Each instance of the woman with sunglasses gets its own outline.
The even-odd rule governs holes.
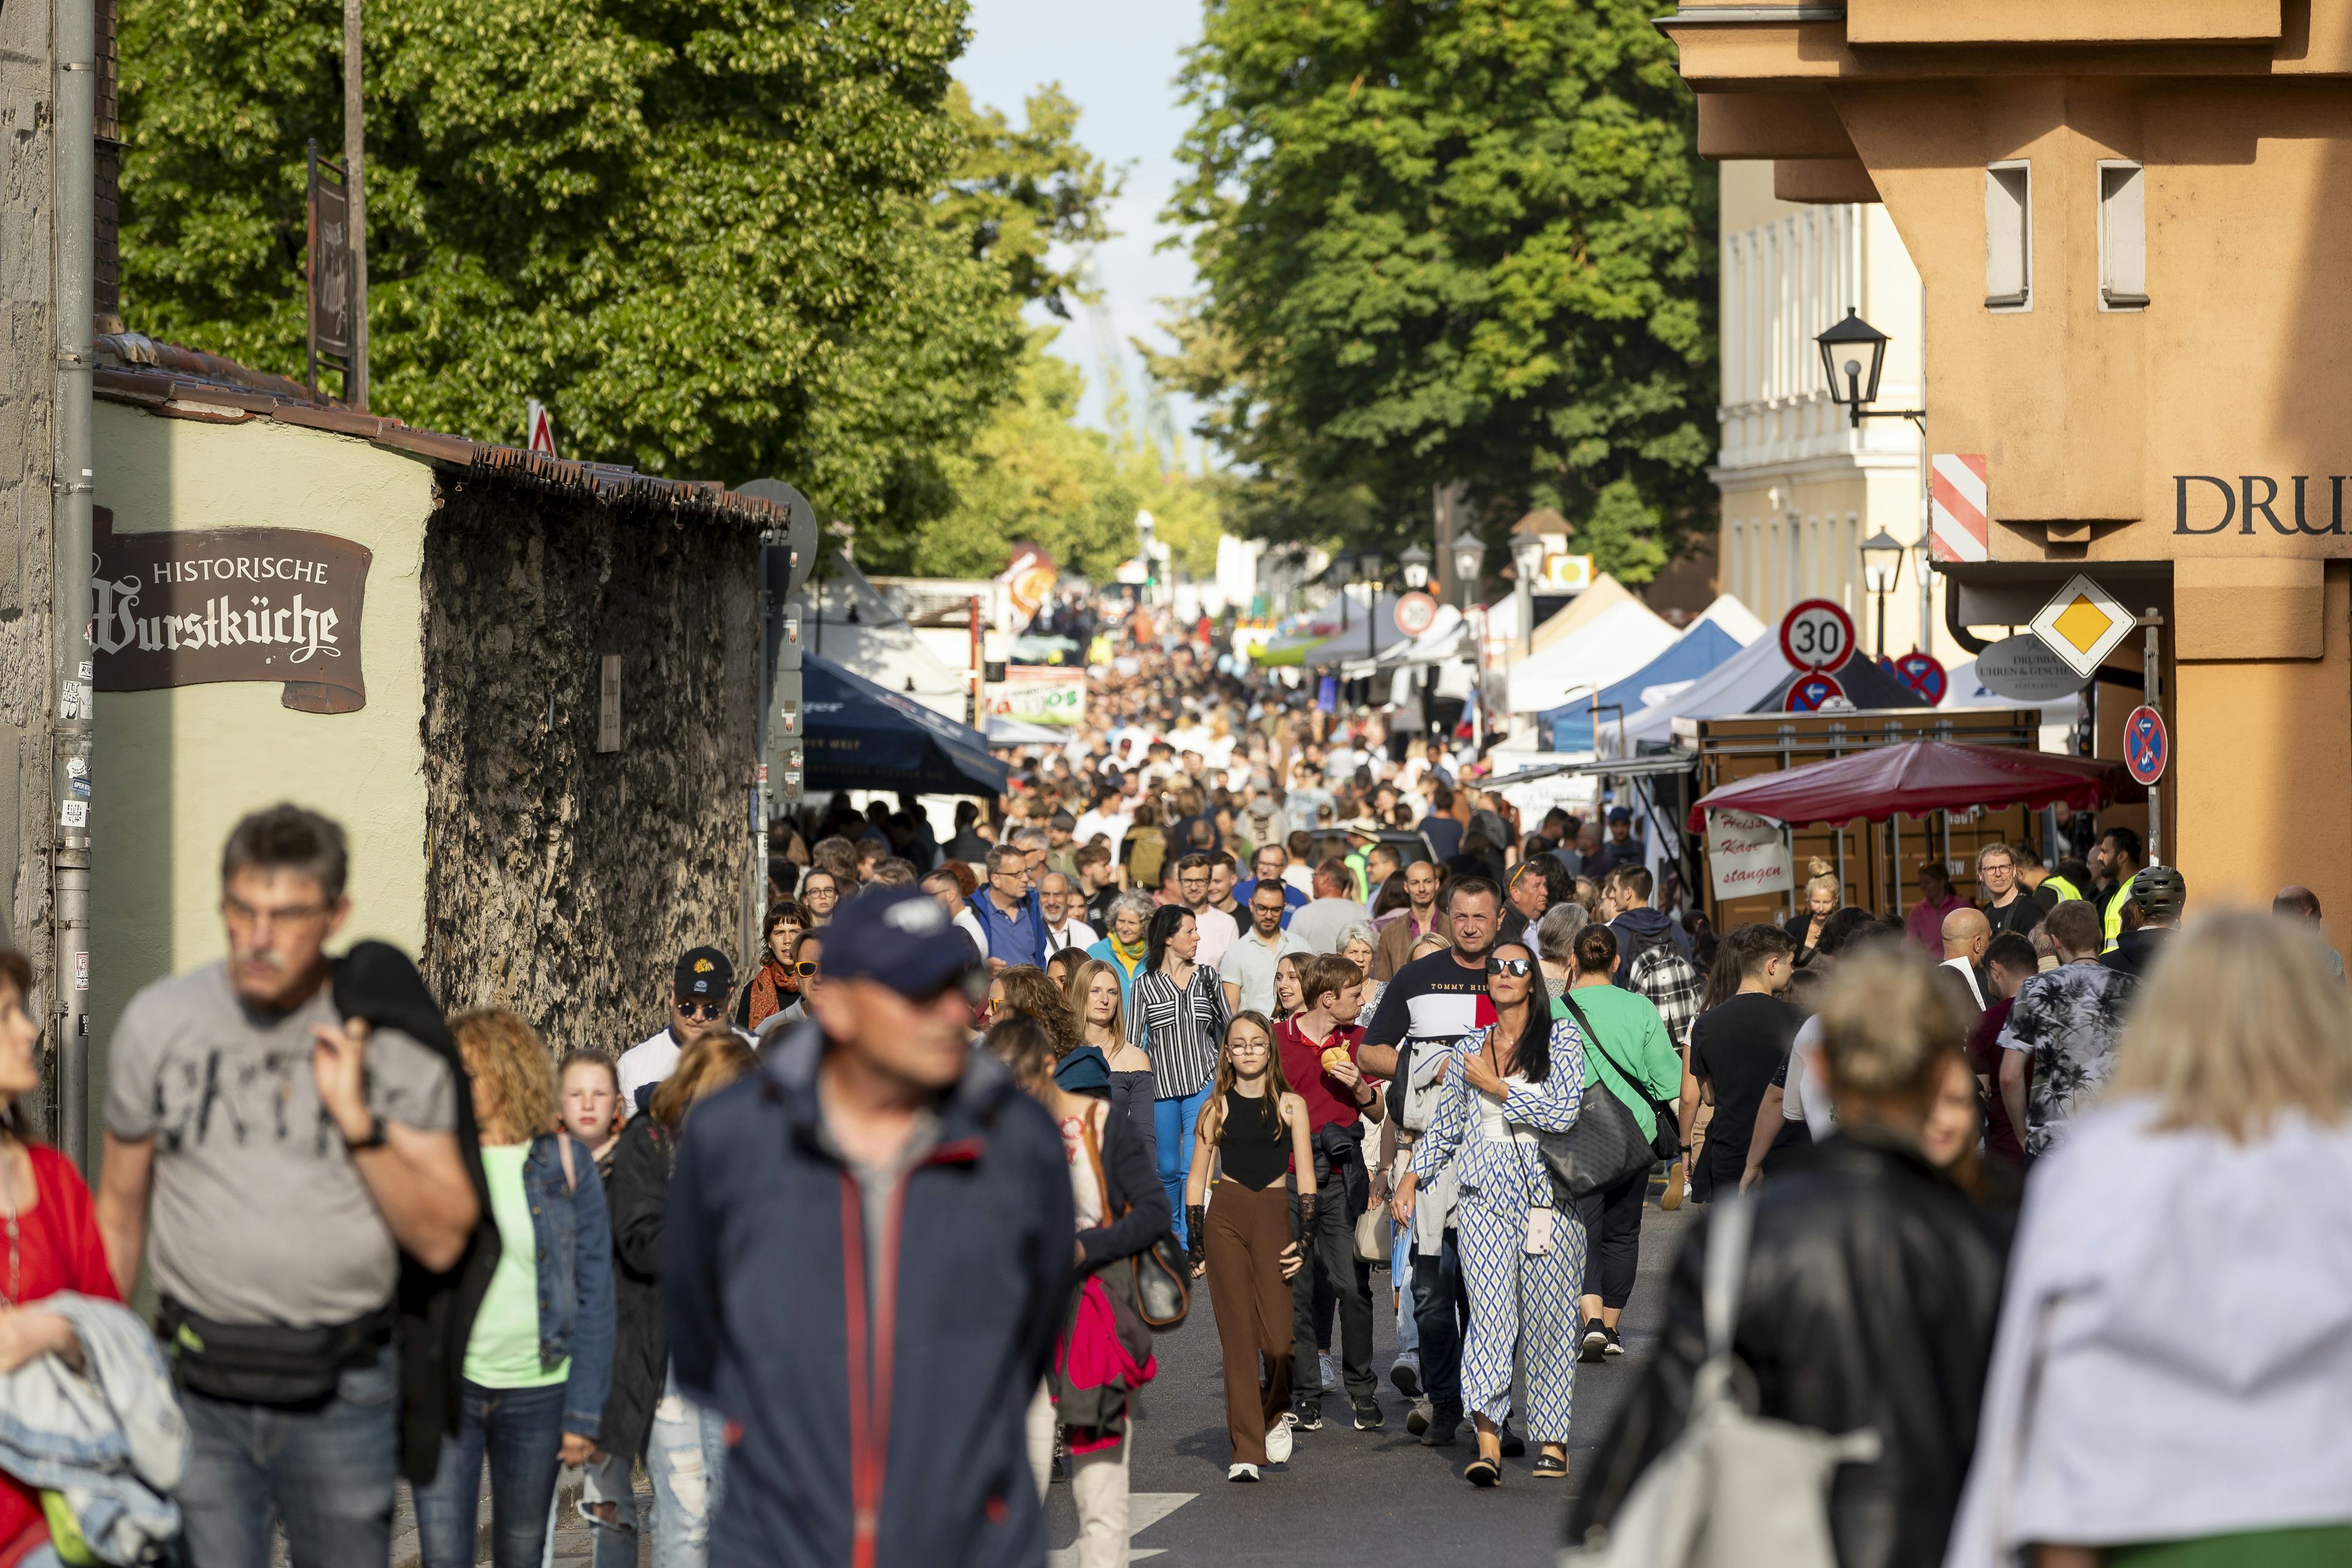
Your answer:
[[[1463,1474],[1475,1487],[1493,1487],[1501,1479],[1501,1429],[1511,1402],[1515,1362],[1523,1356],[1528,1370],[1527,1435],[1542,1448],[1533,1468],[1537,1479],[1565,1479],[1576,1352],[1576,1309],[1585,1262],[1586,1235],[1573,1211],[1555,1208],[1552,1185],[1533,1134],[1568,1131],[1580,1108],[1584,1070],[1582,1038],[1572,1020],[1552,1018],[1532,951],[1522,942],[1502,942],[1491,949],[1486,968],[1497,1022],[1465,1037],[1453,1049],[1428,1132],[1418,1142],[1395,1202],[1400,1219],[1410,1217],[1418,1188],[1458,1163],[1457,1235],[1471,1313],[1461,1357],[1461,1397],[1475,1420],[1478,1452]]]
[[[841,895],[840,881],[832,870],[813,868],[803,878],[800,889],[800,901],[807,914],[811,928],[821,928],[831,921]]]
[[[1286,1083],[1268,1019],[1256,1012],[1242,1012],[1227,1025],[1209,1096],[1199,1112],[1184,1189],[1192,1272],[1207,1279],[1221,1343],[1228,1428],[1233,1455],[1228,1481],[1257,1482],[1260,1465],[1286,1463],[1293,1447],[1290,1405],[1295,1323],[1291,1282],[1302,1261],[1292,1222],[1290,1172],[1313,1173],[1313,1158],[1306,1104]],[[1209,1177],[1213,1160],[1222,1170],[1212,1202]],[[1310,1220],[1315,1197],[1310,1190],[1298,1197]]]

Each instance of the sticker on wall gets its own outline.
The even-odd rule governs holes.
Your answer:
[[[353,542],[308,531],[266,528],[114,532],[110,508],[94,508],[93,630],[97,689],[110,691],[146,690],[218,682],[281,682],[284,706],[317,715],[352,712],[366,705],[360,630],[372,551]]]
[[[60,826],[68,827],[81,827],[87,826],[89,807],[87,801],[77,799],[67,799],[61,803]]]

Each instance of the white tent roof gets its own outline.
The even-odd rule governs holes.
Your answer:
[[[1597,576],[1591,586],[1575,596],[1570,604],[1537,625],[1533,637],[1533,651],[1539,654],[1598,619],[1603,613],[1625,602],[1634,602],[1634,596],[1611,575],[1605,573]]]
[[[1411,640],[1395,642],[1382,648],[1376,662],[1360,658],[1348,661],[1341,673],[1354,679],[1376,671],[1444,662],[1460,655],[1467,632],[1467,619],[1457,606],[1441,604],[1428,629]]]
[[[1679,637],[1675,628],[1631,595],[1603,610],[1569,636],[1518,660],[1508,671],[1508,709],[1515,713],[1533,713],[1559,705],[1573,691],[1609,684],[1638,670]]]
[[[807,647],[890,691],[900,692],[961,723],[964,721],[971,685],[968,674],[951,669],[922,644],[906,616],[845,558],[837,555],[829,563],[833,574],[816,590],[817,622],[803,634]]]
[[[1643,742],[1665,742],[1671,739],[1673,721],[1677,717],[1706,718],[1748,711],[1790,676],[1791,668],[1774,637],[1760,636],[1714,669],[1661,701],[1627,715],[1622,725],[1604,725],[1597,738],[1605,752],[1614,752],[1619,734],[1623,736],[1626,755],[1633,754]]]
[[[1694,626],[1699,621],[1712,622],[1744,646],[1752,643],[1767,630],[1765,624],[1736,596],[1727,594],[1717,596],[1693,622]]]

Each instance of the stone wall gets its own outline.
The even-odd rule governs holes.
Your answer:
[[[445,476],[425,542],[423,592],[425,687],[422,736],[427,786],[426,974],[449,1007],[508,1005],[533,1023],[557,1050],[586,1045],[618,1052],[660,1026],[677,954],[704,942],[735,954],[750,863],[749,793],[755,771],[756,528],[534,489],[518,482]],[[600,672],[605,654],[621,656],[619,751],[599,752]]]

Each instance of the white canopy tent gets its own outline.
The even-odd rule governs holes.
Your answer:
[[[1465,655],[1469,624],[1460,609],[1451,605],[1440,605],[1428,630],[1409,640],[1399,641],[1382,648],[1377,659],[1360,658],[1349,660],[1340,669],[1345,678],[1354,679],[1381,671],[1444,663]]]
[[[817,614],[803,634],[806,647],[887,690],[901,693],[961,724],[967,717],[971,689],[969,673],[950,668],[924,646],[903,613],[843,555],[835,554],[827,563],[827,575],[815,593]]]
[[[1579,630],[1517,661],[1507,671],[1507,709],[1515,714],[1535,713],[1557,706],[1575,691],[1605,686],[1642,668],[1679,637],[1675,627],[1629,595],[1586,622]]]

